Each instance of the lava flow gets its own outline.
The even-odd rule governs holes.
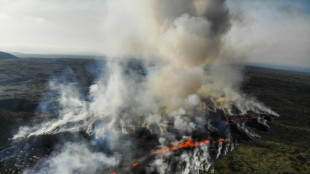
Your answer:
[[[253,120],[259,118],[260,117],[265,118],[268,116],[263,115],[259,116],[245,117],[235,118],[229,119],[229,122],[233,122],[243,120]]]
[[[217,140],[212,141],[208,139],[204,139],[200,141],[196,142],[193,141],[192,138],[189,138],[189,139],[182,143],[178,145],[164,148],[160,149],[155,151],[150,154],[151,156],[158,155],[173,151],[180,150],[180,149],[193,148],[207,144],[214,143],[212,144],[223,142],[228,142],[232,140],[229,138],[221,138]],[[263,114],[262,115],[248,116],[243,116],[239,115],[235,116],[232,116],[227,120],[231,123],[238,121],[255,120],[261,118],[267,119],[272,116]],[[140,164],[137,162],[132,164],[132,168],[134,168],[138,166]],[[111,174],[116,174],[116,172],[112,172]]]
[[[192,139],[188,139],[187,141],[177,146],[170,147],[163,149],[158,150],[152,153],[152,155],[162,154],[162,153],[170,151],[173,151],[184,148],[192,148],[198,146],[204,145],[205,144],[209,144],[211,140],[205,139],[199,142],[195,143]],[[228,141],[230,141],[230,138],[224,139],[225,138],[221,138],[221,139],[213,141],[213,143]]]
[[[195,143],[191,138],[189,139],[183,143],[177,146],[174,146],[162,149],[156,151],[151,153],[151,155],[157,155],[165,153],[165,152],[174,151],[185,148],[193,148],[197,146],[201,146],[207,144],[209,144],[211,141],[207,139],[205,139],[201,141]],[[232,140],[229,138],[223,139],[225,138],[220,138],[222,139],[219,139],[211,142],[214,143],[216,143],[228,141]],[[132,168],[136,167],[140,164],[138,163],[133,163],[132,166]],[[112,172],[111,174],[116,174],[116,172]]]

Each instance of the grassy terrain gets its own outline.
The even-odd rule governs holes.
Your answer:
[[[243,89],[246,93],[250,94],[275,111],[280,114],[280,117],[269,123],[271,129],[267,132],[259,132],[261,138],[253,141],[241,143],[237,148],[227,155],[220,158],[215,164],[215,173],[274,173],[289,174],[310,173],[310,84],[310,75],[300,73],[259,68],[249,67],[245,72],[247,80],[244,81]]]

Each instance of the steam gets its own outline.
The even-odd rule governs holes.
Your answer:
[[[36,124],[31,127],[22,127],[13,139],[28,138],[35,136],[55,134],[66,132],[85,132],[92,137],[92,145],[102,141],[108,142],[102,148],[109,152],[110,156],[102,152],[95,152],[87,147],[83,142],[65,145],[61,151],[52,155],[39,171],[49,170],[49,173],[72,173],[76,171],[91,173],[95,173],[99,170],[107,170],[112,166],[123,165],[136,159],[146,159],[152,150],[177,144],[181,141],[185,141],[197,132],[204,137],[212,137],[211,132],[215,133],[221,138],[233,138],[227,123],[220,116],[224,114],[214,114],[219,110],[226,114],[236,114],[233,109],[237,107],[237,114],[244,114],[250,111],[257,113],[268,113],[275,114],[267,108],[253,99],[241,93],[238,88],[242,78],[238,59],[224,42],[225,34],[230,29],[229,13],[224,0],[148,0],[106,0],[107,11],[103,21],[103,37],[105,41],[103,52],[107,57],[107,63],[103,72],[89,89],[88,96],[82,95],[76,82],[70,82],[56,78],[51,80],[49,84],[50,94],[48,100],[42,103],[46,105],[41,113],[46,117],[44,122]],[[216,145],[196,147],[193,151],[186,151],[177,156],[173,156],[171,152],[157,157],[145,168],[146,172],[170,173],[174,172],[191,173],[208,170],[213,160],[233,149],[234,143],[220,142]],[[139,149],[143,140],[132,138],[141,130],[148,133],[152,139],[149,147]],[[133,70],[132,65],[128,66],[132,57],[140,60],[143,74]],[[50,110],[51,103],[57,103],[52,107],[54,116],[47,116]],[[65,165],[69,161],[74,161],[69,165]]]
[[[79,173],[98,173],[101,168],[101,171],[103,167],[112,167],[118,164],[118,159],[114,157],[109,157],[102,153],[98,152],[91,152],[88,147],[84,144],[78,143],[80,144],[67,143],[63,148],[59,154],[55,154],[52,158],[46,161],[42,166],[39,171],[35,171],[37,173],[45,173],[49,174],[58,173],[69,174],[78,172]],[[34,171],[27,170],[23,173],[33,173]]]

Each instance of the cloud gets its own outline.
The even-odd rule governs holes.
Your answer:
[[[98,51],[101,40],[100,35],[101,31],[100,26],[101,21],[104,14],[105,5],[104,1],[83,1],[79,0],[63,1],[59,0],[51,1],[29,0],[28,1],[16,0],[9,1],[5,0],[0,1],[0,47],[2,50],[26,52],[27,53],[69,53],[94,52]]]

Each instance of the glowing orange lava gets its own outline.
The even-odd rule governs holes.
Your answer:
[[[152,155],[156,155],[161,154],[168,151],[173,151],[184,148],[192,148],[196,146],[199,146],[210,143],[211,142],[207,139],[202,140],[202,141],[194,143],[192,139],[188,139],[187,141],[177,146],[170,147],[163,149],[158,150],[152,153]],[[223,138],[215,141],[213,141],[213,143],[226,141],[230,141],[230,138],[224,139]]]
[[[229,122],[232,122],[242,120],[253,120],[259,118],[255,116],[252,117],[244,117],[232,119],[229,120]],[[265,118],[265,116],[262,116],[260,117]]]
[[[164,153],[164,152],[173,151],[184,148],[192,148],[198,146],[205,145],[203,144],[208,144],[211,142],[207,139],[205,139],[201,141],[195,143],[192,139],[188,139],[187,141],[177,146],[170,147],[163,149],[158,150],[150,154],[152,155],[156,155]],[[213,143],[228,141],[230,141],[230,138],[225,138],[227,139],[222,138],[221,139],[213,141]],[[132,164],[132,166],[133,168],[139,165],[139,163],[136,163]],[[111,174],[116,174],[116,172],[112,172]]]
[[[136,163],[132,164],[132,166],[133,168],[137,166],[138,164],[139,166],[139,163]]]
[[[160,149],[151,153],[151,155],[157,155],[165,153],[163,152],[175,151],[179,149],[186,148],[192,148],[197,146],[201,146],[205,144],[209,144],[210,142],[210,140],[206,139],[203,140],[198,142],[194,142],[191,138],[189,139],[183,143],[179,145],[165,148],[164,149]],[[259,118],[256,116],[252,116],[254,117],[245,117],[230,119],[229,122],[239,121],[242,120],[253,120]],[[223,138],[216,140],[212,141],[212,143],[216,143],[221,142],[230,141],[230,138]],[[133,168],[139,165],[139,163],[136,163],[132,164],[132,166]],[[112,172],[111,174],[116,174],[116,172]],[[262,118],[263,118],[267,117],[263,115]]]

